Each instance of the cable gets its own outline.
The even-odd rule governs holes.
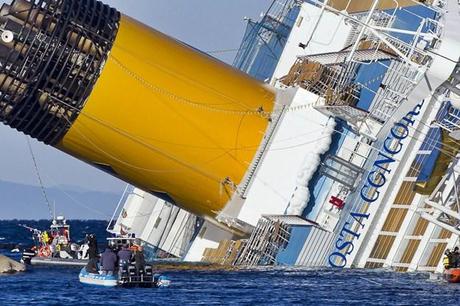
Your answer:
[[[107,128],[111,130],[120,135],[140,144],[150,150],[160,154],[195,172],[199,173],[208,178],[216,182],[221,183],[220,179],[215,177],[212,175],[198,169],[194,166],[177,159],[177,158],[156,148],[151,145],[141,141],[129,135],[129,134],[109,125],[103,125]],[[110,158],[131,168],[154,173],[168,173],[181,172],[185,170],[157,170],[140,167],[124,161],[109,153],[99,147],[89,138],[82,132],[77,130],[78,133],[96,149]],[[81,124],[83,127],[85,125]]]
[[[203,103],[179,96],[165,89],[155,85],[140,76],[127,67],[118,59],[112,54],[110,56],[119,67],[129,76],[137,81],[145,87],[156,93],[158,93],[180,103],[188,105],[205,111],[216,112],[231,115],[238,115],[242,116],[251,115],[259,116],[263,118],[268,118],[273,115],[279,114],[282,111],[274,111],[270,112],[264,111],[261,107],[256,110],[244,110],[246,111],[219,108],[212,105]],[[288,106],[286,109],[287,112],[294,112],[320,105],[322,98],[318,97],[316,101],[301,105],[293,106]],[[377,77],[364,83],[360,83],[360,85],[365,86],[376,81]],[[286,106],[275,102],[274,105]],[[148,62],[142,61],[148,64]]]
[[[59,183],[50,176],[45,173],[43,175],[50,181],[54,184],[54,188],[56,189],[63,194],[78,206],[82,207],[99,215],[106,218],[111,218],[108,215],[96,209],[95,209],[88,205],[76,199],[71,195],[63,189],[59,187]]]
[[[177,95],[165,89],[158,86],[154,85],[143,78],[131,70],[127,67],[119,60],[112,54],[110,56],[113,60],[125,73],[148,89],[156,93],[160,94],[169,98],[174,101],[207,111],[227,114],[230,115],[255,115],[260,116],[264,118],[268,118],[270,114],[259,108],[255,110],[250,110],[245,106],[247,110],[226,109],[215,107],[209,104],[202,103],[183,97]]]
[[[248,49],[246,48],[236,48],[232,49],[223,49],[219,50],[205,51],[205,53],[210,54],[217,54],[233,52],[239,52],[237,51]]]
[[[211,110],[229,112],[226,110],[219,109],[204,105],[176,95],[161,88],[153,85],[140,77],[124,65],[112,55],[112,57],[117,64],[127,73],[134,78],[143,85],[171,98],[182,102],[186,102],[196,107],[203,107]],[[182,114],[172,107],[167,103],[162,103],[172,111],[189,123],[192,127],[206,138],[217,145],[218,147],[222,147],[214,141],[215,140],[204,131],[196,124],[187,117]],[[265,112],[261,106],[256,112],[252,112],[252,114],[258,114],[264,117],[268,117],[271,115]],[[229,157],[236,161],[239,164],[244,167],[246,166],[239,161],[236,157],[229,153],[228,152]],[[250,112],[244,112],[238,111],[239,115],[251,114]]]
[[[172,94],[168,92],[164,92],[159,88],[154,86],[141,78],[128,69],[128,68],[121,64],[121,62],[114,58],[115,61],[124,68],[125,72],[130,73],[131,76],[137,79],[137,80],[150,88],[152,88],[164,94]],[[294,111],[299,110],[310,107],[314,105],[318,104],[320,99],[316,99],[318,100],[314,103],[310,103],[310,104],[293,107],[289,107],[287,111]],[[204,106],[203,104],[195,102],[173,95],[174,98],[178,99],[183,99],[183,102],[192,102],[194,106],[205,107],[209,109],[209,106]],[[282,150],[289,149],[301,146],[311,143],[315,141],[311,141],[306,143],[296,145],[284,148],[270,149],[273,150]],[[230,154],[229,154],[234,148],[224,153],[224,155],[228,154],[239,163],[242,163]],[[374,82],[375,78],[364,83],[364,84]],[[237,112],[243,116],[249,112]],[[222,109],[218,109],[212,108],[213,111],[222,111]],[[225,150],[223,147],[219,147],[215,149]],[[122,134],[119,129],[117,132],[120,134]],[[260,110],[256,113],[260,114]],[[145,141],[140,143],[145,144]],[[92,144],[97,147],[94,143]],[[226,112],[229,110],[225,110]],[[170,172],[171,170],[167,171]],[[129,165],[132,166],[134,165]]]
[[[178,160],[174,157],[168,153],[163,152],[159,149],[154,147],[150,144],[138,139],[134,136],[127,132],[119,129],[110,124],[92,116],[80,111],[79,109],[53,96],[49,96],[54,100],[78,112],[88,118],[113,131],[118,134],[137,142],[150,149],[156,151],[165,156],[171,158],[181,164],[203,174],[202,171],[198,171],[193,165],[189,165]],[[182,170],[155,170],[136,166],[126,162],[122,160],[103,150],[83,133],[77,130],[78,133],[83,137],[94,147],[102,153],[113,159],[130,167],[149,172],[162,173],[179,172]],[[217,178],[216,178],[209,174],[206,174],[206,176],[216,181],[217,182],[221,181]],[[243,147],[241,149],[248,149],[251,147]],[[228,148],[231,152],[235,148]],[[225,151],[225,148],[220,148],[221,150]],[[284,142],[291,139],[285,139]],[[276,150],[280,150],[284,148],[279,148]],[[298,136],[301,137],[307,134]],[[81,125],[86,128],[83,124]],[[313,121],[316,125],[317,123]],[[301,146],[301,144],[296,146]],[[69,120],[69,124],[71,123]],[[291,148],[292,146],[288,147]]]
[[[154,170],[137,167],[131,164],[125,162],[113,156],[99,148],[96,144],[92,143],[90,139],[88,139],[85,134],[80,134],[84,137],[97,148],[104,153],[117,160],[131,167],[134,167],[139,169],[142,170],[153,172],[181,172],[179,171],[170,170],[160,171]],[[314,142],[318,140],[314,140],[312,141],[308,141],[308,142],[295,145],[282,148],[270,149],[269,150],[269,151],[278,150],[276,151],[290,149],[313,143]],[[373,146],[360,142],[361,143],[367,146],[372,148],[374,150],[381,152],[381,150]],[[333,129],[337,132],[344,134],[344,133],[335,129]],[[224,155],[227,153],[229,152],[225,152]],[[415,140],[415,137],[411,137],[414,138]],[[95,118],[90,118],[93,119]],[[95,120],[98,121],[100,120]]]
[[[51,219],[52,218],[53,220],[54,216],[53,211],[44,186],[40,173],[37,163],[29,138],[25,135],[28,146],[33,162],[36,174],[40,185],[41,191],[47,205]]]
[[[105,218],[110,219],[110,216],[103,212],[93,208],[90,206],[78,200],[64,190],[62,189],[57,185],[55,185],[55,188],[60,192],[70,199],[73,202],[79,206],[84,208]]]
[[[109,153],[101,149],[84,134],[79,131],[77,132],[88,141],[92,145],[103,153],[116,160],[119,162],[124,164],[130,167],[135,168],[146,171],[153,172],[178,172],[180,171],[169,170],[161,171],[149,169],[138,167],[129,163],[117,158]],[[142,144],[150,149],[157,150],[154,148],[152,146],[141,141],[137,140],[127,133],[123,132],[109,124],[103,123],[102,121],[92,117],[84,113],[80,113],[91,119],[103,125],[117,133],[123,136],[131,139]],[[210,176],[210,178],[217,182],[222,186],[222,181],[217,178]],[[309,144],[314,142],[319,139],[314,139],[316,140],[311,141],[301,144],[295,146],[297,147]],[[53,97],[56,100],[61,103],[73,108],[73,107],[69,105],[65,102]],[[258,179],[265,185],[272,189],[269,185],[259,178]],[[278,148],[272,150],[282,150],[285,148]],[[235,187],[233,192],[239,192]],[[287,149],[292,149],[294,146],[291,146]],[[167,156],[171,156],[169,154],[165,153]],[[193,168],[197,168],[194,165]],[[227,152],[224,153],[227,154]]]

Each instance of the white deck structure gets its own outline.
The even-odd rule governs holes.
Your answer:
[[[369,0],[368,11],[360,12],[337,9],[337,1],[290,1],[298,6],[299,12],[270,83],[278,89],[277,108],[271,119],[271,125],[247,174],[231,201],[218,217],[219,223],[206,221],[187,252],[185,260],[201,261],[205,249],[218,247],[220,241],[248,237],[264,215],[300,215],[309,220],[302,238],[294,237],[299,231],[290,233],[297,245],[287,247],[289,261],[282,263],[304,266],[323,266],[380,268],[385,267],[406,271],[441,271],[441,256],[445,249],[458,243],[460,219],[458,157],[453,156],[447,171],[433,194],[425,195],[416,192],[416,183],[423,170],[422,165],[436,148],[448,154],[440,141],[426,139],[434,127],[439,127],[455,140],[460,140],[460,115],[451,110],[448,119],[439,119],[447,101],[459,108],[460,85],[460,7],[457,0],[411,1],[393,1],[397,7],[381,9],[382,2],[388,5],[389,1]],[[168,204],[157,200],[154,205],[144,205],[144,200],[134,195],[128,210],[137,211],[136,222],[123,221],[125,226],[138,231],[140,236],[177,255],[170,245],[156,236],[154,226],[165,208],[173,210]],[[191,218],[186,212],[177,212],[179,219]],[[177,233],[180,227],[169,226],[171,235]],[[434,148],[426,149],[427,140]],[[303,70],[293,71],[293,66]]]

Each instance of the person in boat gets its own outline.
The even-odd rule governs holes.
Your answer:
[[[106,252],[102,253],[100,261],[101,269],[102,274],[107,275],[113,275],[116,267],[117,260],[118,260],[117,256],[110,246],[108,246],[105,251]]]
[[[50,244],[51,237],[50,236],[48,232],[49,231],[44,231],[41,235],[41,241],[43,246],[45,246],[49,244]]]
[[[61,231],[61,236],[66,237],[64,238],[68,241],[70,241],[70,234],[68,229],[67,228],[63,228]]]
[[[443,265],[446,270],[447,270],[451,268],[452,258],[450,257],[452,257],[451,253],[449,249],[446,249],[445,254],[444,252]]]
[[[458,268],[460,265],[460,258],[459,247],[455,247],[452,253],[452,265],[454,268]]]
[[[88,259],[88,254],[89,246],[87,242],[84,243],[83,242],[79,248],[77,258],[80,259]]]
[[[133,255],[131,250],[130,249],[128,244],[124,244],[120,250],[118,251],[119,269],[119,275],[120,279],[123,277],[124,271],[127,271],[130,264],[133,258]]]
[[[135,263],[136,271],[138,275],[142,273],[145,269],[145,259],[142,246],[137,246],[136,250],[134,252],[134,259]]]
[[[130,263],[132,259],[132,252],[129,248],[127,244],[124,244],[121,249],[118,253],[118,255],[119,263],[120,267],[124,267]]]
[[[89,260],[86,269],[89,273],[97,273],[98,269],[97,270],[98,256],[99,258],[97,240],[95,235],[91,233],[88,237],[88,258]]]

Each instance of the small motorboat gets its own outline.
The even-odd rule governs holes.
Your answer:
[[[34,243],[32,247],[23,251],[21,261],[28,265],[79,266],[85,266],[88,262],[84,244],[80,246],[72,242],[70,238],[70,226],[64,216],[59,216],[53,220],[49,230],[44,231],[29,227],[25,225],[20,225],[33,233],[32,236]]]
[[[141,273],[137,273],[136,268],[132,265],[131,265],[125,269],[123,269],[118,273],[112,275],[96,273],[91,273],[86,270],[86,267],[81,269],[79,276],[80,282],[84,284],[108,287],[134,287],[153,288],[168,287],[172,282],[165,276],[158,274],[153,275],[151,265],[146,265],[144,271]]]
[[[451,269],[446,269],[444,272],[444,276],[446,280],[450,283],[460,283],[460,268],[449,268]]]

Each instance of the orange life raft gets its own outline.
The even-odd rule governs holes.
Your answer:
[[[446,269],[444,273],[445,279],[450,283],[460,283],[460,268],[449,268],[451,269]]]

